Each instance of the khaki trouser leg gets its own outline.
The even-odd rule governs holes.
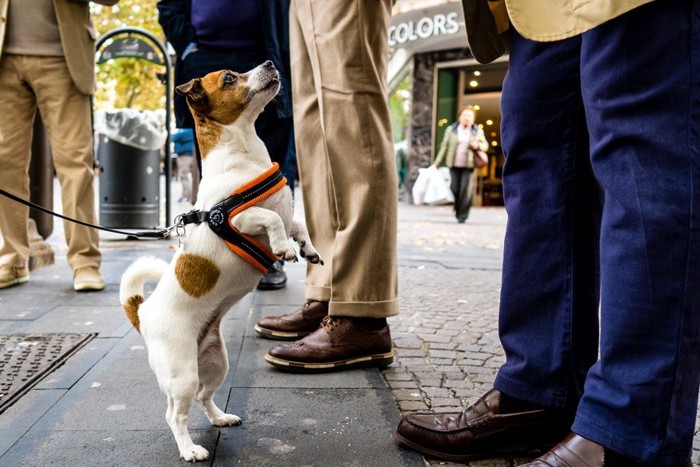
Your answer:
[[[91,223],[96,222],[92,167],[93,157],[93,149],[89,97],[79,92],[74,85],[63,58],[57,57],[15,56],[12,60],[19,64],[18,69],[23,83],[19,86],[31,89],[48,134],[52,151],[54,166],[60,182],[64,215]],[[98,234],[96,230],[66,221],[63,226],[68,247],[67,260],[73,270],[83,267],[91,266],[100,267],[101,255],[98,248]],[[15,112],[11,112],[12,118],[19,120]],[[20,177],[26,179],[26,171]],[[29,147],[23,152],[28,155]],[[28,125],[33,123],[30,117]]]
[[[0,163],[2,167],[0,171],[0,187],[5,190],[25,199],[29,199],[29,180],[28,175],[33,121],[36,107],[33,93],[21,83],[22,75],[19,57],[5,54],[0,61]],[[29,255],[29,242],[27,228],[28,208],[5,197],[0,197],[0,265],[7,265],[20,268],[27,267]]]
[[[392,4],[391,0],[345,0],[338,2],[293,0],[290,16],[295,131],[307,223],[312,239],[327,263],[323,266],[309,265],[307,276],[307,299],[330,300],[330,315],[380,318],[398,313],[396,244],[397,214],[397,184],[386,88],[387,34]]]
[[[37,97],[37,103],[46,127],[52,149],[54,166],[60,182],[64,215],[90,223],[96,223],[95,206],[93,165],[93,140],[91,124],[89,96],[78,91],[69,75],[65,62],[62,58],[39,57],[32,69],[32,81]],[[67,260],[73,270],[89,266],[100,267],[101,255],[98,248],[98,234],[96,230],[75,223],[64,221],[64,231],[68,247]]]

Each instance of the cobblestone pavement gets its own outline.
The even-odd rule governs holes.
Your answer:
[[[416,206],[401,204],[399,217],[399,268],[401,312],[398,316],[390,318],[391,330],[398,357],[395,364],[382,372],[402,413],[421,411],[443,412],[460,410],[473,402],[490,388],[498,368],[504,360],[497,333],[497,313],[501,283],[500,266],[506,216],[503,208],[482,208],[473,210],[466,224],[457,224],[448,206]],[[536,451],[533,456],[500,458],[472,462],[466,465],[476,467],[508,467],[521,464],[536,456]],[[693,460],[695,466],[700,465],[700,438],[697,423]],[[458,465],[426,458],[426,466]]]

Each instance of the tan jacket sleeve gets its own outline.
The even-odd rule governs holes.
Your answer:
[[[79,91],[85,94],[92,94],[95,86],[95,46],[98,36],[91,22],[90,18],[88,2],[69,0],[54,0],[55,7],[67,66],[72,79]],[[113,5],[118,2],[114,0],[100,0],[96,2],[106,5]]]

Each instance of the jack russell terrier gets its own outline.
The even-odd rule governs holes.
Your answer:
[[[245,295],[252,291],[267,268],[279,258],[295,262],[297,258],[290,236],[299,244],[300,255],[310,262],[323,264],[303,224],[292,219],[293,210],[291,192],[254,128],[254,122],[267,103],[276,96],[280,88],[279,73],[270,60],[243,75],[223,69],[177,87],[176,91],[185,96],[194,118],[202,160],[202,177],[195,209],[181,217],[183,224],[195,223],[169,263],[155,258],[138,258],[123,274],[120,287],[120,302],[131,324],[142,334],[147,346],[150,365],[167,400],[166,420],[175,437],[181,457],[188,461],[206,460],[209,454],[206,449],[193,443],[187,428],[189,410],[194,401],[199,404],[212,424],[219,427],[241,424],[239,416],[225,413],[214,404],[213,396],[224,380],[229,369],[227,353],[220,330],[220,323],[226,312]],[[153,292],[144,302],[144,283],[149,280],[160,280]]]

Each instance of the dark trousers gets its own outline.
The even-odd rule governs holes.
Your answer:
[[[183,64],[180,78],[183,84],[194,78],[202,77],[210,72],[226,69],[242,73],[249,71],[268,59],[264,50],[244,50],[232,51],[208,48],[201,48],[187,56]],[[273,99],[266,107],[255,123],[256,132],[265,144],[273,162],[278,162],[280,166],[284,168],[293,130],[293,123],[291,117],[278,118],[276,105]],[[194,122],[183,96],[176,96],[175,105],[178,128],[194,128]],[[197,150],[197,162],[201,173],[201,157]],[[291,89],[284,89],[279,92],[291,92]]]
[[[454,206],[455,214],[458,220],[467,220],[472,203],[471,184],[473,169],[467,168],[457,168],[451,167],[450,172],[451,178],[450,187],[455,199]]]
[[[502,101],[502,141],[506,155],[503,182],[508,221],[505,244],[499,332],[507,358],[495,381],[496,388],[513,396],[548,406],[577,409],[573,431],[618,452],[658,466],[686,462],[691,454],[700,379],[700,2],[696,0],[671,0],[649,3],[572,39],[536,44],[512,32],[509,70],[504,83]]]

